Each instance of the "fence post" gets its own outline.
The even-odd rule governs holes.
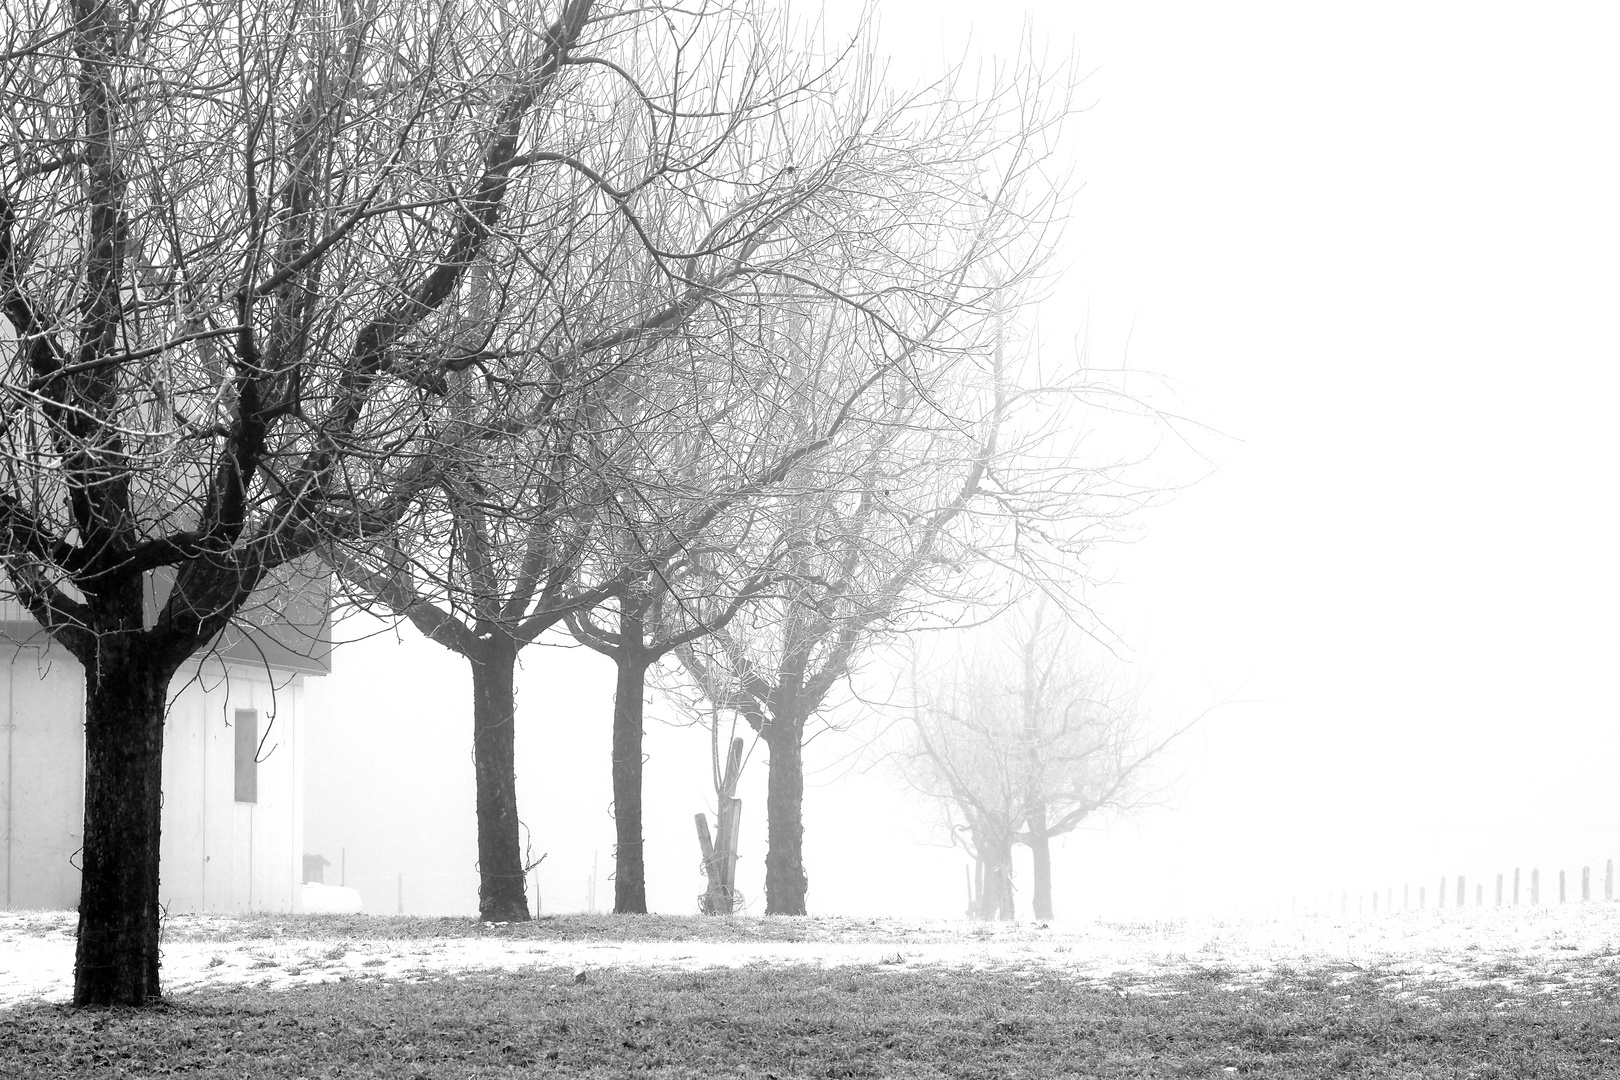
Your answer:
[[[1466,907],[1466,879],[1465,875],[1458,875],[1457,880],[1456,906],[1460,909]]]
[[[1582,902],[1586,902],[1590,900],[1590,866],[1582,866],[1581,893],[1581,898]]]
[[[1504,875],[1499,872],[1496,877],[1495,900],[1495,907],[1502,907],[1504,891]]]
[[[1530,875],[1530,902],[1531,906],[1538,906],[1540,902],[1540,881],[1539,868],[1532,868]]]
[[[1513,878],[1513,885],[1512,904],[1516,907],[1520,905],[1520,868],[1515,867]]]
[[[1440,880],[1439,887],[1437,894],[1437,907],[1443,909],[1446,903],[1447,887],[1447,878],[1443,875]]]
[[[1566,871],[1563,869],[1559,869],[1559,887],[1558,891],[1559,897],[1559,903],[1562,904],[1566,902]]]
[[[1483,884],[1481,883],[1476,884],[1476,907],[1483,907]]]
[[[1422,910],[1426,908],[1426,887],[1420,886],[1419,891],[1419,910]]]
[[[1378,911],[1378,904],[1379,898],[1375,889],[1372,894],[1372,914],[1377,917]]]
[[[1607,860],[1605,874],[1605,901],[1612,901],[1614,898],[1614,860],[1611,858]]]

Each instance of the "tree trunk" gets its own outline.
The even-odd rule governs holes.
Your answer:
[[[614,705],[612,747],[613,806],[616,832],[614,913],[619,914],[647,914],[643,841],[642,789],[643,783],[643,730],[646,662],[637,652],[621,653],[616,656],[617,678]]]
[[[1010,840],[998,840],[988,843],[986,854],[986,916],[1005,921],[1015,919],[1014,894],[1012,879],[1012,844]]]
[[[807,878],[802,857],[803,830],[802,807],[803,797],[802,724],[784,724],[774,718],[765,728],[764,737],[769,749],[767,802],[768,848],[766,863],[766,914],[806,915]]]
[[[514,642],[498,636],[484,643],[477,656],[470,657],[473,679],[474,749],[476,785],[480,920],[494,922],[527,921],[531,918],[525,892],[525,874],[520,842],[515,783],[514,669],[518,650]]]
[[[1045,709],[1044,681],[1038,672],[1037,649],[1042,638],[1041,625],[1045,601],[1036,609],[1029,633],[1023,643],[1023,685],[1021,691],[1027,759],[1026,791],[1028,844],[1033,856],[1033,912],[1038,920],[1050,920],[1052,916],[1050,862],[1050,839],[1047,832],[1048,808],[1044,794],[1046,787],[1042,756],[1043,741],[1041,723]],[[1008,901],[1008,918],[1012,918],[1010,880],[1009,876]],[[1011,853],[1009,848],[1006,866],[1011,870]]]
[[[1033,891],[1032,902],[1034,917],[1038,920],[1048,921],[1053,919],[1050,838],[1032,819],[1028,842],[1032,853],[1033,873]],[[1044,806],[1040,809],[1044,815]]]
[[[159,999],[159,877],[163,727],[170,670],[134,647],[124,635],[103,636],[95,663],[86,666],[84,837],[81,894],[74,975],[74,1005],[143,1006]]]

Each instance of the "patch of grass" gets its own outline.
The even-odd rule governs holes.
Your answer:
[[[0,1072],[9,1078],[183,1075],[248,1078],[491,1077],[948,1077],[969,1080],[1009,1077],[1408,1077],[1501,1080],[1511,1077],[1594,1077],[1620,1074],[1620,1002],[1611,991],[1586,998],[1511,995],[1493,988],[1432,987],[1421,999],[1396,996],[1369,974],[1345,980],[1289,976],[1239,988],[1221,987],[1202,974],[1154,983],[1149,994],[1042,973],[983,970],[763,966],[693,972],[600,969],[578,984],[570,971],[544,968],[406,982],[361,980],[275,992],[246,988],[172,997],[163,1008],[137,1013],[32,1005],[0,1014]]]

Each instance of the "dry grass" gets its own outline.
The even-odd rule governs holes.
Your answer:
[[[570,973],[547,969],[412,981],[350,981],[277,992],[248,988],[174,997],[164,1008],[146,1013],[73,1011],[63,1006],[33,1005],[0,1015],[0,1062],[7,1077],[224,1076],[244,1078],[618,1076],[683,1077],[1227,1077],[1592,1077],[1620,1075],[1613,994],[1576,1001],[1516,996],[1488,989],[1450,988],[1419,1002],[1388,996],[1373,977],[1345,979],[1300,973],[1286,981],[1230,990],[1219,979],[1187,977],[1154,986],[1151,993],[1012,972],[792,966],[697,972],[607,971],[576,981]]]
[[[523,927],[479,928],[469,920],[253,917],[170,922],[167,949],[243,958],[226,979],[171,994],[163,1007],[145,1012],[82,1011],[35,1000],[0,1010],[0,1077],[222,1076],[243,1078],[617,1076],[874,1077],[1440,1077],[1471,1078],[1620,1076],[1620,960],[1610,938],[1620,913],[1604,910],[1498,922],[1457,918],[1399,929],[1321,923],[1070,928],[948,926],[841,920],[728,920],[564,916]],[[422,958],[493,947],[533,961],[509,972],[433,967]],[[0,939],[43,941],[63,934],[63,917],[29,916],[0,925]],[[703,968],[716,949],[776,949],[772,959]],[[577,968],[581,949],[605,950],[629,962]],[[684,963],[650,965],[634,959],[661,949]],[[1389,941],[1429,943],[1416,953],[1387,948]],[[868,961],[842,962],[840,950],[864,949]],[[1370,934],[1384,944],[1375,949],[1346,945]]]

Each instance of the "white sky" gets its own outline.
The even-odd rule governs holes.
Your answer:
[[[1155,466],[1181,480],[1209,474],[1141,522],[1143,539],[1099,554],[1099,610],[1132,649],[1161,715],[1174,719],[1230,698],[1183,753],[1177,807],[1070,839],[1059,853],[1059,914],[1153,914],[1274,900],[1317,889],[1437,884],[1439,875],[1596,864],[1620,855],[1620,819],[1612,777],[1620,743],[1614,680],[1620,586],[1614,555],[1620,272],[1620,10],[1604,4],[1017,3],[888,2],[879,9],[897,80],[968,48],[1008,56],[1025,26],[1086,72],[1072,140],[1079,191],[1063,256],[1069,267],[1042,316],[1048,349],[1063,348],[1082,325],[1091,362],[1144,373],[1131,388],[1215,430],[1191,433],[1207,464],[1171,447]],[[392,911],[403,872],[408,910],[474,910],[467,665],[434,645],[377,641],[343,650],[321,694],[333,719],[312,741],[308,848],[337,860],[340,845],[371,909]],[[576,651],[530,655],[520,686],[520,782],[548,909],[582,908],[593,852],[600,852],[602,907],[611,903],[607,770],[611,669]],[[837,748],[816,744],[806,817],[813,911],[959,913],[964,858],[914,841],[931,836],[924,812],[893,795],[893,778],[827,765]],[[650,896],[656,910],[688,912],[701,888],[691,818],[708,791],[706,738],[653,725],[649,733]],[[763,858],[763,789],[746,791],[741,886],[758,898]],[[763,748],[747,778],[763,785]]]

